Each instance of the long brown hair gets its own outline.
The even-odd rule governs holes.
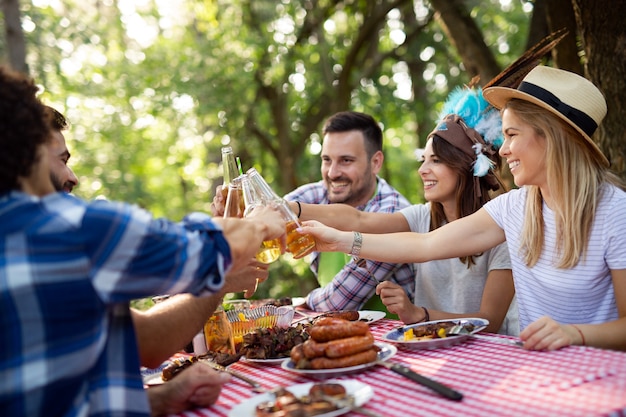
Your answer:
[[[494,164],[491,172],[484,177],[474,177],[473,166],[475,159],[466,153],[433,133],[432,138],[433,153],[439,158],[442,163],[454,171],[457,175],[456,200],[456,209],[459,218],[472,214],[481,208],[486,202],[491,200],[492,196],[491,192],[494,188],[493,182],[494,178],[501,189],[505,189],[505,185],[501,179],[499,173],[502,164],[501,159],[497,153],[490,157]],[[430,231],[436,229],[448,222],[442,204],[438,202],[431,202],[431,212]],[[460,257],[463,263],[467,264],[468,268],[475,263],[474,256]],[[481,191],[479,196],[475,189],[474,183],[477,180]]]

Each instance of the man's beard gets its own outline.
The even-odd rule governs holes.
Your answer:
[[[73,184],[69,182],[67,182],[63,183],[57,176],[52,173],[51,172],[50,177],[51,181],[54,187],[57,192],[71,192],[73,188]]]
[[[360,188],[356,189],[352,188],[354,183],[348,180],[351,187],[347,194],[341,195],[336,195],[330,191],[330,182],[336,181],[339,182],[344,178],[340,178],[332,181],[327,180],[328,197],[330,202],[334,204],[342,203],[354,206],[363,204],[363,201],[368,201],[370,197],[371,180],[365,183],[362,182]],[[371,178],[371,170],[369,169],[363,174],[363,178]]]

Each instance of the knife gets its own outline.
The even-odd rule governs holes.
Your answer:
[[[381,365],[405,377],[426,387],[451,400],[457,401],[461,401],[463,397],[463,394],[443,384],[419,374],[408,367],[400,364],[382,361],[378,360],[375,364]]]

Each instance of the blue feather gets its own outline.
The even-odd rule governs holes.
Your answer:
[[[440,121],[450,114],[455,114],[463,118],[467,126],[476,130],[484,139],[488,143],[492,144],[496,150],[502,145],[503,139],[501,129],[501,119],[499,111],[489,105],[482,95],[482,90],[474,88],[456,87],[449,95],[443,106],[440,116]]]

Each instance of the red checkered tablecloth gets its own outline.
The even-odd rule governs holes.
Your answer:
[[[433,350],[400,350],[389,360],[410,366],[414,371],[443,383],[463,393],[464,397],[460,402],[451,401],[381,366],[376,366],[360,373],[343,376],[336,379],[355,379],[373,386],[375,396],[363,406],[384,416],[515,416],[621,416],[626,417],[626,353],[585,347],[574,346],[551,352],[527,351],[518,347],[472,339],[455,346]],[[278,365],[267,366],[238,361],[231,368],[258,381],[267,388],[285,386],[319,380],[286,371]],[[233,378],[223,389],[218,402],[211,407],[179,414],[186,417],[228,416],[232,406],[256,395],[245,382]],[[372,332],[377,339],[400,325],[399,321],[383,320],[371,325]],[[347,416],[358,416],[355,411]]]

